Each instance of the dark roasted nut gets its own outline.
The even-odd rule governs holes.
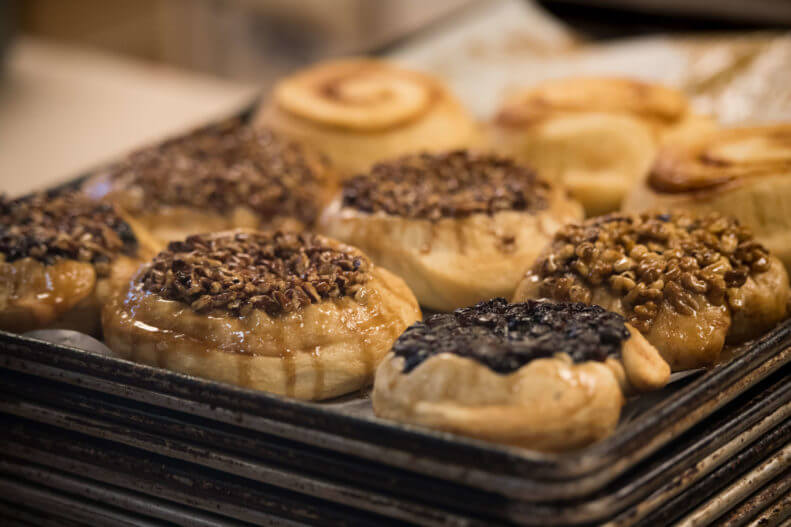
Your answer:
[[[442,154],[423,154],[406,157],[375,165],[368,174],[358,176],[344,183],[342,199],[345,206],[369,213],[382,212],[396,216],[436,220],[446,217],[463,217],[478,213],[489,214],[507,210],[528,211],[537,211],[547,207],[550,187],[530,170],[507,159],[489,155],[473,155],[466,151],[461,150]]]
[[[576,362],[592,360],[604,362],[609,356],[620,356],[622,344],[630,335],[622,317],[599,307],[576,303],[555,303],[531,301],[525,303],[509,304],[505,299],[498,298],[457,310],[452,313],[434,315],[408,328],[395,343],[393,348],[394,354],[405,358],[404,372],[409,372],[431,356],[443,353],[450,353],[476,360],[498,373],[508,374],[535,359],[549,357],[559,353],[566,353]]]
[[[153,204],[163,206],[186,206],[223,212],[228,212],[239,206],[246,206],[263,218],[292,217],[300,220],[307,225],[313,223],[319,212],[323,175],[316,169],[325,162],[319,155],[307,152],[303,146],[285,139],[267,130],[248,127],[237,119],[232,119],[130,154],[127,158],[109,169],[108,176],[115,186],[141,196],[138,213]]]
[[[144,289],[166,299],[184,302],[197,312],[220,311],[243,317],[254,309],[261,309],[272,315],[294,312],[312,303],[317,303],[325,299],[347,296],[354,297],[369,277],[370,262],[357,253],[331,247],[324,238],[307,233],[286,233],[238,232],[218,235],[197,235],[188,237],[185,241],[173,242],[148,265],[138,279]]]
[[[680,313],[690,315],[700,307],[692,295],[704,295],[713,305],[723,305],[730,289],[741,287],[750,275],[765,272],[769,267],[768,253],[738,221],[716,214],[700,217],[679,213],[668,214],[645,213],[637,215],[613,214],[592,219],[580,224],[567,226],[558,231],[547,253],[537,262],[532,271],[541,279],[540,295],[554,299],[586,301],[590,296],[590,287],[606,284],[614,294],[622,299],[629,321],[645,332],[649,329],[663,301]]]
[[[78,193],[68,192],[57,195],[38,194],[12,200],[0,195],[0,252],[4,257],[4,261],[9,262],[28,257],[50,264],[60,259],[71,259],[94,264],[98,276],[107,276],[110,271],[109,263],[119,254],[133,255],[137,247],[137,241],[131,229],[111,204],[97,203]]]

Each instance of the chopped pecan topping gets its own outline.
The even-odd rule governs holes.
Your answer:
[[[590,361],[605,361],[609,356],[620,356],[622,344],[630,335],[621,316],[598,307],[577,303],[556,303],[533,301],[511,304],[501,297],[470,307],[459,309],[451,313],[434,315],[409,327],[393,345],[394,354],[405,358],[404,373],[409,372],[431,356],[443,353],[450,353],[476,360],[498,373],[507,374],[517,370],[534,359],[550,357],[558,353],[567,353],[575,362]]]
[[[382,212],[396,216],[434,220],[446,217],[463,217],[478,213],[489,214],[509,210],[535,212],[548,207],[550,184],[538,178],[533,171],[508,159],[489,155],[475,155],[463,150],[439,154],[424,154],[409,156],[375,165],[368,174],[360,175],[346,182],[343,188],[343,205],[368,213]]]
[[[263,218],[294,217],[309,225],[314,221],[319,212],[327,166],[324,158],[270,131],[249,127],[234,119],[169,140],[159,145],[134,152],[123,161],[109,169],[109,177],[118,187],[139,193],[139,202],[133,208],[144,210],[153,203],[162,206],[186,206],[228,212],[239,206],[246,206]]]
[[[17,199],[9,199],[0,195],[0,255],[8,262],[28,257],[50,264],[60,259],[71,259],[94,264],[100,277],[109,274],[109,263],[120,253],[131,255],[137,250],[137,240],[130,226],[122,219],[113,205],[95,202],[78,193],[67,192],[56,195],[41,193]]]
[[[749,275],[765,272],[770,266],[767,250],[754,240],[752,233],[735,220],[714,213],[699,217],[685,213],[648,213],[634,215],[612,214],[565,226],[557,232],[548,250],[536,262],[531,272],[540,278],[540,295],[550,298],[590,303],[592,288],[607,287],[615,295],[622,298],[629,322],[642,332],[648,331],[663,302],[681,314],[691,315],[700,307],[694,295],[702,295],[715,306],[726,303],[728,289],[742,287]]]
[[[190,236],[185,241],[171,242],[166,250],[157,255],[139,278],[143,288],[166,299],[184,302],[198,312],[224,311],[242,317],[255,309],[262,310],[273,316],[297,311],[310,304],[345,296],[354,296],[369,277],[370,262],[361,254],[350,249],[334,248],[325,238],[307,233],[259,232],[233,232],[229,233]]]

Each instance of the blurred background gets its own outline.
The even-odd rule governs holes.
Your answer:
[[[472,71],[507,56],[510,65],[529,65],[550,55],[568,53],[588,44],[599,45],[658,35],[710,34],[722,38],[783,34],[791,24],[791,0],[545,0],[112,0],[0,0],[0,161],[0,190],[14,194],[54,183],[139,145],[241,108],[267,89],[278,77],[308,63],[331,56],[370,54],[387,55],[443,75],[477,113],[484,115],[495,93],[506,80],[498,71],[484,79],[470,79]],[[707,81],[740,60],[750,62],[758,55],[754,38],[724,59],[708,59]],[[644,77],[663,67],[642,61]],[[651,48],[646,56],[677,63]],[[631,68],[621,63],[615,70]]]

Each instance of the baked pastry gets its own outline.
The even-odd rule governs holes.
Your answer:
[[[587,214],[591,216],[617,210],[626,192],[647,173],[659,143],[678,140],[713,127],[712,122],[691,112],[687,101],[681,93],[660,85],[618,78],[567,78],[548,81],[514,95],[501,106],[489,129],[492,146],[495,150],[532,166],[545,178],[565,183],[571,194],[583,204]]]
[[[12,200],[0,195],[0,329],[19,333],[44,328],[71,329],[93,335],[100,334],[100,308],[115,288],[122,286],[143,262],[154,254],[159,247],[144,230],[132,227],[133,223],[112,205],[95,203],[79,193],[69,192],[58,195],[36,194]]]
[[[238,119],[231,119],[135,152],[87,182],[83,190],[94,199],[107,199],[118,204],[157,237],[167,241],[182,239],[191,234],[239,228],[289,229],[299,230],[312,224],[337,187],[335,175],[325,158],[312,150],[266,130],[249,128]]]
[[[558,451],[581,447],[611,434],[617,425],[625,393],[658,388],[667,383],[671,371],[655,349],[619,315],[595,306],[573,303],[528,302],[511,305],[499,298],[447,314],[436,314],[406,330],[377,370],[372,398],[375,413],[381,417],[537,450]]]
[[[321,215],[320,228],[328,235],[360,248],[377,263],[405,279],[423,306],[434,310],[447,311],[497,296],[511,296],[525,269],[532,262],[557,229],[565,223],[582,219],[581,207],[567,197],[564,191],[538,178],[530,169],[496,156],[471,154],[465,150],[445,153],[413,155],[378,164],[367,174],[358,176],[343,183],[342,192]]]
[[[329,239],[307,233],[234,231],[191,236],[184,241],[173,242],[133,279],[127,292],[117,295],[102,313],[106,344],[122,357],[188,374],[304,399],[325,399],[357,390],[372,382],[374,369],[401,332],[421,316],[416,300],[401,279],[374,265],[358,250]]]
[[[649,209],[707,211],[716,211],[736,217],[754,233],[756,239],[783,262],[787,269],[791,269],[791,196],[791,124],[728,129],[703,135],[683,143],[669,145],[661,150],[646,181],[636,186],[623,203],[624,210],[633,211]]]
[[[517,288],[514,301],[536,298],[592,303],[621,314],[653,344],[675,371],[714,365],[726,343],[737,343],[759,336],[787,316],[789,293],[788,275],[777,258],[770,255],[738,221],[715,213],[699,216],[682,213],[646,213],[630,215],[614,213],[562,228]]]
[[[348,59],[320,63],[283,79],[275,86],[272,97],[261,109],[254,122],[311,145],[325,153],[347,177],[368,170],[376,161],[420,151],[435,151],[476,146],[481,137],[476,124],[460,103],[439,80],[425,74],[404,69],[384,61],[369,59]]]

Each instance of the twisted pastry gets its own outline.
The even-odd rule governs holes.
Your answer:
[[[261,110],[255,122],[322,149],[347,176],[365,170],[378,160],[417,151],[473,146],[478,138],[475,124],[461,105],[438,80],[424,74],[400,68],[382,61],[366,59],[352,59],[321,63],[284,79],[275,87],[271,100]]]
[[[664,86],[620,78],[569,78],[549,81],[517,94],[502,105],[490,128],[491,141],[495,149],[532,166],[545,177],[564,182],[573,196],[583,203],[589,216],[616,210],[626,192],[646,173],[660,143],[681,139],[687,135],[712,126],[708,120],[692,115],[683,94]]]
[[[710,133],[684,144],[669,145],[661,150],[646,181],[635,188],[625,200],[624,210],[634,211],[653,208],[716,211],[738,218],[743,224],[751,228],[757,240],[765,246],[791,270],[791,192],[791,125],[781,124],[768,126],[731,129]]]

